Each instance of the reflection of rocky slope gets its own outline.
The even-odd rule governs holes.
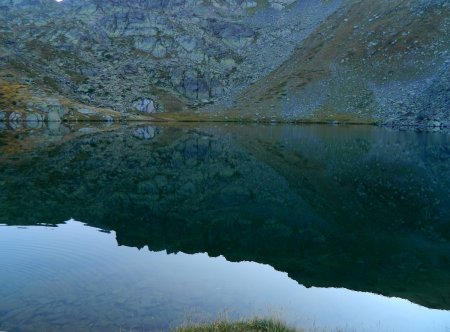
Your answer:
[[[198,106],[221,109],[231,107],[234,111],[227,113],[228,118],[326,121],[335,120],[364,122],[377,121],[394,124],[448,125],[448,97],[449,24],[450,10],[446,0],[347,1],[275,0],[173,0],[161,1],[65,0],[59,3],[52,0],[0,0],[0,91],[3,102],[0,107],[20,112],[26,109],[44,112],[60,98],[76,99],[77,105],[64,104],[59,116],[66,116],[68,107],[74,109],[73,119],[88,105],[120,111],[140,111],[151,112],[184,110]],[[20,86],[21,95],[11,98],[12,87]]]
[[[152,250],[184,251],[188,253],[207,252],[211,255],[223,255],[230,260],[248,260],[266,263],[289,273],[290,277],[305,285],[343,287],[406,298],[429,307],[449,309],[450,248],[449,165],[448,136],[441,134],[394,133],[372,129],[297,127],[207,127],[199,129],[160,127],[146,127],[89,135],[56,147],[22,155],[4,156],[0,169],[0,223],[29,224],[40,222],[57,223],[72,217],[103,228],[116,230],[119,244],[140,247],[147,245]]]

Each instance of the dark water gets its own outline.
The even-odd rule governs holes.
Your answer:
[[[450,331],[450,137],[448,133],[422,133],[393,131],[372,127],[205,125],[157,126],[18,128],[0,130],[0,305],[0,331],[118,331],[131,328],[141,331],[166,330],[188,321],[205,321],[225,315],[233,319],[259,315],[279,317],[293,325],[350,331]]]

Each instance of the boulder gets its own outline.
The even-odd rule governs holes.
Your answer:
[[[22,120],[21,118],[21,114],[17,112],[14,112],[9,115],[9,122],[18,122]]]
[[[79,109],[78,112],[84,115],[93,115],[97,113],[97,112],[91,109],[85,108],[81,109]]]
[[[43,120],[41,114],[37,113],[31,113],[26,116],[26,121],[29,122],[42,122]]]
[[[56,110],[52,110],[48,113],[47,120],[49,122],[61,122],[61,119],[58,112]]]
[[[146,113],[154,113],[157,111],[157,107],[156,103],[152,100],[147,98],[144,98],[136,101],[132,104],[133,108],[141,112]]]

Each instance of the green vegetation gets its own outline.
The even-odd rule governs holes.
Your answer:
[[[175,332],[248,332],[300,332],[302,331],[288,326],[280,321],[276,319],[267,319],[255,318],[250,320],[244,320],[233,322],[226,320],[220,320],[207,324],[200,324],[188,325],[177,328]]]
[[[199,324],[186,324],[173,330],[173,332],[323,332],[327,331],[338,332],[342,332],[342,330],[338,328],[330,330],[326,330],[314,328],[310,329],[295,328],[290,326],[276,318],[254,318],[246,320],[232,321],[226,318],[207,323]]]

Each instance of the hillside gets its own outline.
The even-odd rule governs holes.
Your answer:
[[[238,114],[253,117],[263,116],[294,120],[340,121],[355,122],[378,122],[391,125],[449,126],[450,86],[450,40],[448,36],[450,17],[449,3],[434,1],[397,1],[354,1],[332,15],[298,47],[290,58],[269,75],[241,93],[238,99]]]
[[[346,1],[278,0],[166,0],[162,1],[68,0],[0,0],[0,119],[12,122],[23,120],[33,121],[146,119],[177,120],[335,121],[448,127],[450,44],[449,36],[450,6],[445,0]]]

